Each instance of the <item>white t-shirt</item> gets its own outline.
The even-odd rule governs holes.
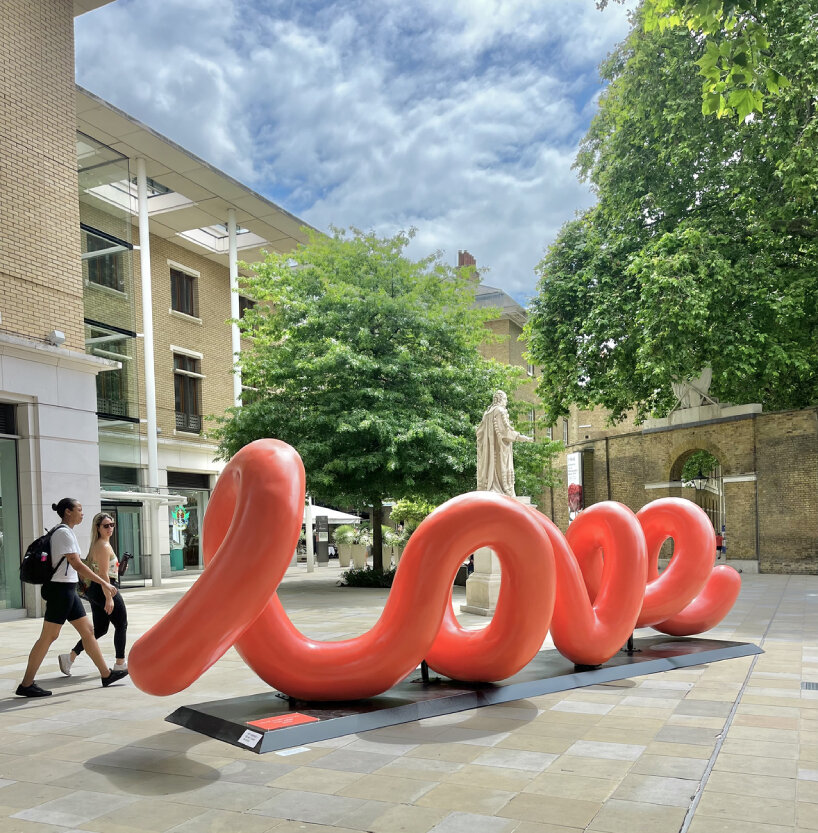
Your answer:
[[[80,554],[80,549],[78,541],[72,529],[66,526],[58,529],[51,536],[51,564],[52,568],[57,565],[61,557],[69,553],[75,553]],[[59,566],[52,578],[52,582],[61,583],[77,583],[78,575],[75,569],[69,563],[66,558]]]

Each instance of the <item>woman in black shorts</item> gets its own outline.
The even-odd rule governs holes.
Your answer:
[[[37,686],[35,676],[51,645],[58,638],[63,624],[68,621],[79,633],[86,651],[100,672],[102,685],[106,687],[127,675],[127,670],[112,670],[106,665],[100,648],[94,636],[92,625],[76,592],[78,575],[103,585],[103,589],[115,596],[117,590],[83,563],[80,556],[80,548],[73,530],[83,519],[82,505],[73,498],[64,498],[57,504],[52,504],[52,509],[60,515],[62,525],[54,531],[51,537],[51,566],[57,568],[50,582],[43,585],[42,593],[46,606],[41,634],[31,650],[23,680],[16,690],[17,695],[28,697],[49,696],[52,692]]]

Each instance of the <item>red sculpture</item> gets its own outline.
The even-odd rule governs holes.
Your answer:
[[[581,512],[565,537],[547,517],[504,495],[478,491],[454,498],[436,509],[414,532],[406,548],[381,617],[372,629],[356,639],[321,643],[303,636],[288,618],[275,592],[292,558],[301,527],[305,480],[302,462],[293,448],[278,440],[259,440],[245,447],[228,463],[212,494],[203,525],[204,572],[185,596],[133,646],[129,658],[130,675],[138,687],[149,694],[170,695],[187,687],[234,645],[245,661],[271,686],[293,697],[308,700],[348,700],[377,695],[406,677],[425,658],[432,669],[459,680],[497,681],[521,670],[540,650],[550,626],[557,650],[577,664],[601,665],[622,647],[636,626],[650,625],[672,635],[699,633],[717,624],[733,605],[740,588],[739,573],[727,566],[712,567],[716,536],[705,513],[687,500],[657,500],[635,514],[621,504],[606,501]],[[465,556],[482,546],[490,546],[501,559],[503,576],[496,612],[487,628],[468,632],[457,623],[451,604],[451,583]],[[658,549],[669,536],[675,543],[675,555],[661,577],[657,570]]]

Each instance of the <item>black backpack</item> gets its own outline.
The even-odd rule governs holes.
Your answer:
[[[20,566],[20,578],[23,582],[36,585],[43,585],[49,582],[56,571],[65,559],[64,555],[55,567],[51,568],[51,537],[57,529],[63,528],[66,524],[59,524],[31,543],[26,550]]]

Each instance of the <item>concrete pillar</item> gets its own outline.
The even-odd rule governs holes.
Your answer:
[[[152,288],[146,167],[145,160],[141,157],[136,159],[138,199],[139,241],[142,299],[142,330],[143,334],[145,395],[148,465],[148,484],[149,490],[158,492],[158,451],[153,328],[152,315]],[[159,587],[162,582],[162,561],[160,545],[159,506],[156,501],[149,501],[145,507],[149,517],[152,586]]]
[[[231,294],[231,317],[235,322],[239,317],[237,242],[236,215],[235,209],[229,208],[228,213],[229,269],[229,275]],[[237,359],[240,349],[240,333],[237,323],[231,323],[231,347],[234,363]],[[240,374],[233,372],[233,391],[234,405],[238,407],[241,403],[242,384]]]
[[[501,576],[501,570],[499,558],[490,547],[482,547],[475,552],[475,569],[466,582],[466,604],[461,606],[461,612],[487,616],[491,616],[495,611],[500,588]],[[516,496],[517,500],[524,505],[531,506],[531,498],[527,496]]]

